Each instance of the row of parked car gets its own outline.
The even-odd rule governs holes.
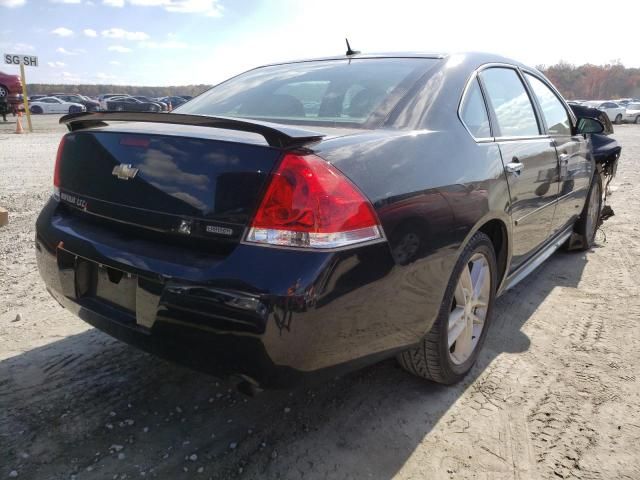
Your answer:
[[[29,98],[29,106],[31,113],[37,114],[48,113],[72,113],[88,111],[121,111],[144,112],[167,112],[191,99],[191,96],[173,96],[154,98],[143,96],[135,96],[124,94],[104,94],[94,98],[77,94],[54,93],[47,95],[34,95]]]
[[[626,98],[628,99],[610,100],[595,100],[591,101],[581,100],[575,100],[567,102],[571,105],[581,105],[592,108],[605,112],[610,121],[616,124],[629,123],[633,123],[640,124],[640,99],[636,98]]]

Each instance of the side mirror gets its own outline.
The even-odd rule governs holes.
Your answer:
[[[603,124],[599,120],[589,117],[580,117],[578,120],[576,129],[578,134],[599,134],[604,132],[605,128]]]

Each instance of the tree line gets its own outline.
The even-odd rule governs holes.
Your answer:
[[[617,62],[605,65],[596,65],[588,64],[577,66],[564,62],[549,66],[537,66],[539,70],[543,72],[562,94],[566,99],[583,99],[587,100],[627,98],[640,98],[640,68],[625,68],[621,63]]]
[[[101,94],[112,93],[119,93],[152,97],[156,97],[188,95],[195,96],[207,90],[211,86],[202,84],[198,85],[172,86],[165,87],[120,85],[108,84],[80,84],[76,85],[66,84],[28,84],[28,91],[29,95],[41,94],[62,93],[78,94],[95,97]]]
[[[547,66],[543,65],[536,67],[544,73],[567,99],[609,99],[633,97],[640,98],[640,68],[625,68],[621,63],[617,62],[605,65],[596,65],[588,64],[577,66],[565,62],[561,62],[555,65]],[[29,84],[29,94],[46,94],[59,92],[74,93],[90,96],[95,96],[105,93],[121,93],[154,97],[173,95],[187,95],[196,96],[211,87],[203,84],[195,85],[160,87],[104,84],[82,84],[78,85],[58,84]]]

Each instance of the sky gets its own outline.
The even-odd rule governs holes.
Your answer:
[[[30,54],[39,56],[39,67],[27,67],[27,82],[32,83],[105,83],[158,86],[196,84],[215,84],[235,74],[266,63],[344,54],[344,36],[349,38],[353,48],[365,53],[404,51],[441,52],[484,51],[501,54],[531,65],[554,64],[561,60],[576,64],[603,64],[619,61],[628,67],[640,67],[637,24],[627,30],[628,19],[640,17],[640,0],[620,0],[615,3],[615,14],[607,15],[603,1],[533,0],[530,4],[517,0],[459,1],[399,0],[101,0],[0,0],[0,53]],[[1,63],[0,72],[17,73],[18,68]]]

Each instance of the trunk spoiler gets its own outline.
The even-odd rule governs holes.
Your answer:
[[[142,122],[199,126],[255,133],[263,136],[269,145],[273,147],[287,148],[298,147],[321,140],[325,134],[268,122],[222,117],[168,113],[108,112],[80,112],[66,115],[60,118],[59,124],[65,124],[70,132],[95,127],[107,126],[107,122],[115,121],[132,122]]]

